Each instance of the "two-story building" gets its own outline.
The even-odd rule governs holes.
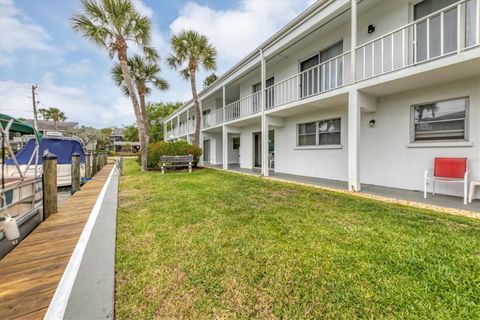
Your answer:
[[[112,128],[112,132],[110,136],[110,140],[113,151],[118,152],[135,152],[139,150],[140,144],[138,141],[133,142],[127,141],[125,141],[124,136],[124,128],[118,128],[114,127],[116,128]]]
[[[423,190],[424,169],[431,168],[434,157],[467,157],[469,161],[470,179],[480,180],[480,0],[361,0],[320,0],[263,43],[199,94],[202,111],[201,139],[200,144],[204,151],[203,162],[210,165],[237,166],[247,169],[259,168],[264,176],[268,176],[271,171],[347,182],[349,190],[360,191],[362,183],[411,190]],[[165,134],[166,139],[193,139],[194,125],[194,104],[190,101],[166,119]],[[463,188],[455,184],[442,184],[437,187],[438,194],[462,195]]]

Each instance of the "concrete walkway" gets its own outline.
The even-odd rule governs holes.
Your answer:
[[[370,195],[376,197],[388,198],[395,199],[407,202],[422,204],[422,205],[470,212],[480,217],[480,200],[476,199],[471,204],[463,205],[463,198],[439,194],[433,195],[429,192],[427,200],[423,198],[423,192],[419,191],[410,190],[362,184],[362,190],[360,194]],[[304,176],[281,173],[277,173],[271,170],[270,177],[277,180],[291,182],[344,191],[348,191],[348,185],[346,181],[340,181]],[[261,176],[260,168],[249,169],[241,168],[237,165],[229,165],[229,171],[238,172],[252,175]],[[217,169],[222,169],[222,165],[215,165],[213,166],[207,166]]]
[[[119,172],[114,172],[112,176],[101,205],[99,213],[88,242],[66,307],[64,319],[113,319],[114,315],[115,266],[116,219],[117,215],[118,189],[119,180],[120,176]]]

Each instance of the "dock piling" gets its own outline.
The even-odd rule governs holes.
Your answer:
[[[72,156],[71,163],[72,161],[71,170],[71,192],[72,194],[79,190],[80,190],[80,155],[77,153],[73,153]]]
[[[97,155],[94,151],[92,154],[92,166],[91,175],[92,177],[96,175],[97,171]]]
[[[48,218],[52,214],[57,212],[57,156],[51,153],[47,153],[47,154],[43,156],[43,204],[44,220]]]
[[[91,178],[91,152],[90,152],[85,155],[85,178]]]

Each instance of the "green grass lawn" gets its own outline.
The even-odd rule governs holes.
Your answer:
[[[226,318],[348,319],[357,318],[480,319],[480,221],[403,206],[383,203],[343,194],[209,169],[198,170],[191,173],[175,172],[162,175],[157,172],[141,173],[134,160],[127,160],[120,188],[117,236],[116,287],[116,316],[120,319],[185,318],[201,319]]]

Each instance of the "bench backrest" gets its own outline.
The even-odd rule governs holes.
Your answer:
[[[464,178],[465,174],[467,170],[467,158],[435,158],[434,165],[434,177],[453,178]]]
[[[193,155],[182,155],[180,156],[161,156],[160,162],[170,163],[186,163],[193,162]]]

